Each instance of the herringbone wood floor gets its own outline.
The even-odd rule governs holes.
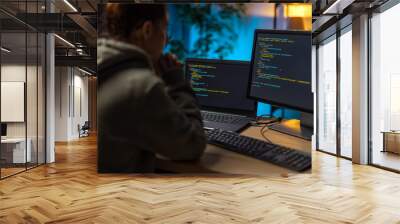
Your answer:
[[[100,175],[96,173],[96,140],[92,137],[66,144],[58,144],[56,150],[57,163],[40,167],[7,179],[0,181],[0,223],[173,223],[374,223],[400,223],[400,175],[367,166],[352,165],[351,162],[318,152],[313,152],[313,173],[277,178],[267,178],[247,176],[230,176],[226,175],[212,176],[150,176],[118,174]]]

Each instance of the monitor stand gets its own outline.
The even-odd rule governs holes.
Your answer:
[[[269,126],[269,129],[283,133],[290,135],[308,140],[311,140],[313,133],[313,115],[314,114],[301,112],[301,115],[300,120],[294,119],[288,120],[284,120],[278,123],[275,123]]]

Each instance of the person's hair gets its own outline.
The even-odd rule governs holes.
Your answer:
[[[139,28],[146,21],[151,21],[156,23],[162,20],[166,15],[167,9],[165,4],[131,4],[111,3],[107,3],[106,7],[107,31],[108,35],[117,39],[122,38],[128,38],[133,30]]]

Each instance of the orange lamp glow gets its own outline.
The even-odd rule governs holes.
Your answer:
[[[300,131],[301,129],[300,120],[295,119],[292,119],[283,121],[282,122],[283,125],[288,127],[294,130]]]
[[[312,16],[312,5],[310,4],[289,4],[287,10],[287,17],[299,17],[308,18]]]

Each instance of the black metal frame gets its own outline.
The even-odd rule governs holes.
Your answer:
[[[340,30],[337,30],[336,33],[336,153],[340,158],[341,154],[341,106],[340,108],[341,101],[341,90],[340,86],[341,76],[341,69],[340,60],[341,62],[340,51],[341,42],[340,40],[341,34]]]
[[[2,70],[1,68],[2,54],[0,49],[0,112],[1,110],[1,80],[2,74],[1,70]],[[0,48],[2,45],[2,32],[0,32]],[[2,146],[0,143],[0,166],[1,164],[1,160]],[[2,178],[2,174],[1,170],[2,172],[1,165],[0,168],[0,181]],[[2,23],[0,23],[0,31],[2,27]],[[0,113],[0,125],[1,123],[1,111]],[[2,134],[0,129],[0,131],[0,137]]]
[[[368,156],[367,161],[368,159],[368,164],[373,164],[372,161],[372,156],[373,152],[372,145],[372,106],[371,99],[372,87],[371,83],[372,67],[371,63],[372,49],[372,45],[371,38],[372,40],[371,26],[372,12],[368,12],[368,53],[367,57],[368,63],[368,72],[367,81],[368,85],[367,90],[368,94],[367,105],[368,109],[367,116],[368,122],[367,126],[368,130],[367,129],[368,135],[367,139],[368,143]]]
[[[319,77],[318,73],[319,69],[319,62],[318,64],[319,58],[319,44],[316,44],[315,47],[315,67],[316,65],[315,72],[315,82],[316,80],[315,87],[315,110],[315,115],[316,117],[314,126],[315,128],[315,142],[316,148],[318,151],[319,147],[319,140],[318,142],[319,136],[319,109],[318,105],[319,99],[319,84],[318,86],[319,81]]]
[[[340,115],[341,111],[340,104],[341,103],[340,94],[341,67],[340,62],[341,58],[340,57],[340,38],[344,33],[342,32],[352,25],[350,24],[342,28],[337,27],[337,29],[335,33],[318,42],[316,46],[316,67],[317,65],[316,72],[316,119],[316,150],[327,154],[332,155],[349,160],[353,159],[342,155],[341,150],[341,119]],[[333,37],[335,36],[334,40],[330,41],[336,41],[336,153],[329,152],[325,150],[319,148],[319,124],[320,126],[318,105],[319,99],[319,69],[319,55],[318,51],[320,43],[324,42]]]

